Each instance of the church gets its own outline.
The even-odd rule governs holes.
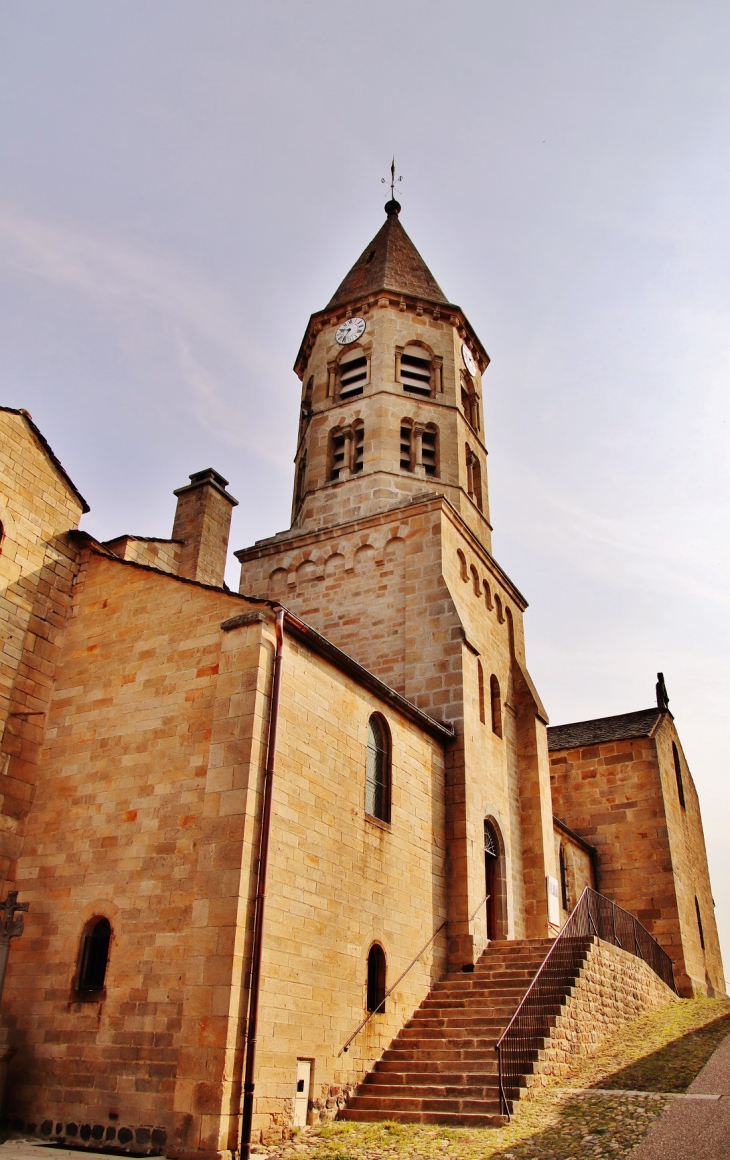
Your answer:
[[[528,601],[492,555],[483,386],[490,358],[462,309],[449,301],[402,226],[398,201],[388,201],[382,226],[324,308],[311,315],[294,365],[302,392],[290,528],[235,553],[242,569],[238,594],[223,584],[234,496],[217,470],[199,470],[179,489],[172,533],[157,540],[126,533],[102,544],[77,527],[88,506],[28,412],[0,407],[0,862],[4,891],[28,906],[22,934],[11,939],[1,1011],[4,1112],[12,1126],[51,1141],[175,1157],[231,1157],[254,1139],[327,1117],[384,1118],[413,1107],[412,1118],[447,1123],[454,1110],[394,1086],[382,1114],[362,1097],[368,1081],[440,986],[473,986],[497,955],[519,954],[534,974],[587,888],[627,912],[669,958],[678,995],[726,993],[699,807],[661,673],[648,706],[616,716],[552,726],[528,671],[523,620]],[[652,1002],[676,1000],[673,989],[643,980]],[[610,947],[624,971],[635,951]],[[428,1072],[416,1050],[410,1072]]]

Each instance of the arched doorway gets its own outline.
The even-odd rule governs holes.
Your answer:
[[[504,938],[504,876],[502,847],[496,828],[489,819],[484,819],[484,828],[485,893],[489,896],[486,905],[487,938],[491,940]]]

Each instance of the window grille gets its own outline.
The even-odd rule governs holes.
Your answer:
[[[87,992],[102,990],[104,986],[108,960],[108,955],[111,936],[111,928],[109,922],[106,918],[99,918],[83,938],[80,969],[77,990]]]
[[[367,379],[367,359],[360,349],[356,349],[342,357],[339,365],[340,385],[340,397],[349,397],[362,394],[364,385]]]
[[[346,466],[345,461],[345,453],[346,443],[344,431],[337,429],[331,434],[331,462],[330,479],[337,480],[342,470]]]
[[[437,433],[435,429],[427,428],[423,431],[422,440],[422,461],[426,476],[434,477],[438,475],[437,452]]]
[[[400,357],[400,379],[404,390],[414,394],[430,396],[432,392],[432,362],[430,354],[423,348],[416,346],[407,346]]]
[[[390,817],[390,759],[388,742],[383,723],[374,715],[368,722],[366,785],[366,812],[373,817],[389,823]]]
[[[357,473],[362,472],[363,468],[364,446],[364,426],[361,424],[354,428],[353,464],[352,469],[353,473]]]
[[[402,423],[400,430],[400,470],[413,471],[412,458],[412,445],[413,431],[410,424]]]

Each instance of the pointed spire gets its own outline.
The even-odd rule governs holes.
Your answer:
[[[352,302],[356,303],[381,291],[387,291],[414,296],[429,302],[447,304],[448,300],[399,221],[400,205],[394,197],[385,204],[386,221],[351,269],[328,304],[327,309]]]

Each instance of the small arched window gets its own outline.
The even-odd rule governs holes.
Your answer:
[[[368,378],[368,361],[363,350],[359,346],[347,351],[339,361],[339,394],[342,399],[361,395]]]
[[[374,943],[369,950],[367,962],[367,1009],[370,1013],[377,1011],[381,1014],[385,1009],[386,981],[386,957],[383,949],[378,943]]]
[[[465,582],[468,580],[468,573],[466,559],[464,553],[459,549],[457,549],[457,555],[459,562],[459,566],[461,579]]]
[[[385,721],[376,713],[369,719],[367,738],[366,795],[366,814],[385,822],[390,822],[390,796],[391,782],[390,759],[390,741]]]
[[[106,974],[111,936],[111,927],[109,921],[104,917],[94,919],[87,927],[82,939],[79,974],[77,988],[79,992],[93,992],[101,990],[104,986]]]
[[[559,867],[561,891],[561,898],[563,910],[567,912],[569,907],[568,892],[567,871],[564,847],[562,842],[559,849]]]
[[[481,595],[481,586],[477,570],[475,566],[471,564],[470,570],[472,581],[474,594],[479,598]]]
[[[508,639],[510,655],[515,656],[515,648],[514,625],[512,613],[509,607],[505,605],[504,612],[508,628]]]
[[[487,610],[493,610],[493,604],[490,586],[487,580],[483,580],[483,586],[484,594]]]
[[[504,617],[502,601],[499,595],[495,593],[494,601],[496,610],[497,618],[500,623],[504,623]]]
[[[686,809],[684,790],[680,758],[676,744],[672,742],[673,757],[678,796],[682,809]]]
[[[704,952],[705,944],[700,907],[697,897],[695,895],[695,905],[697,922],[701,948]]]
[[[400,469],[406,471],[412,472],[414,467],[413,448],[413,424],[408,420],[402,420],[400,430]]]
[[[500,689],[497,677],[493,674],[490,678],[491,721],[492,725],[492,730],[498,737],[502,738],[502,714]]]
[[[479,432],[479,408],[478,399],[474,383],[470,376],[462,373],[461,394],[461,399],[462,407],[466,420],[475,432]]]
[[[0,521],[0,555],[2,552],[3,547],[4,531],[4,527],[2,521]]]
[[[467,473],[467,490],[468,494],[481,512],[483,509],[482,479],[481,470],[481,466],[478,458],[467,443],[465,449]]]
[[[405,347],[400,356],[400,381],[404,390],[412,394],[430,396],[432,392],[432,357],[428,349],[412,344]]]
[[[479,709],[479,717],[481,723],[485,723],[485,695],[483,669],[480,661],[477,660],[478,693]]]

